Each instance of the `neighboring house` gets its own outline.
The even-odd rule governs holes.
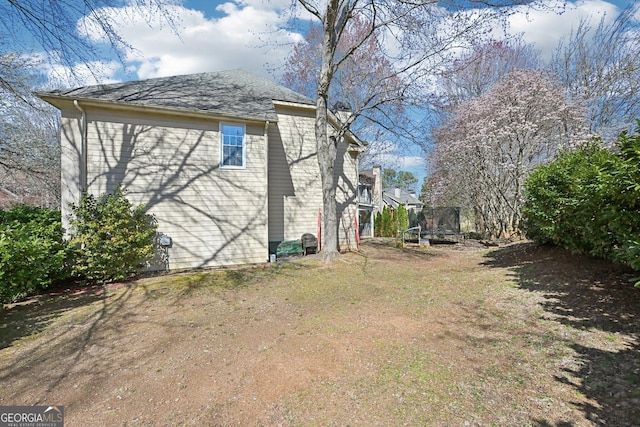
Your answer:
[[[65,221],[70,212],[69,203],[78,201],[83,189],[95,195],[112,190],[121,183],[133,204],[145,204],[158,221],[158,231],[173,238],[169,252],[171,268],[188,268],[264,262],[268,260],[270,243],[298,239],[305,233],[316,234],[322,205],[322,195],[315,141],[315,102],[273,82],[241,70],[227,71],[161,78],[39,93],[39,97],[60,109],[62,113],[61,141],[62,155],[62,214]],[[335,169],[341,251],[356,247],[355,228],[357,172],[357,157],[365,145],[349,132],[340,142]],[[338,124],[335,114],[330,114],[330,133]]]
[[[374,166],[372,170],[364,170],[359,172],[358,191],[358,214],[359,232],[361,237],[374,237],[374,222],[376,213],[381,210],[382,197],[381,182],[382,177],[381,170],[381,166]]]
[[[382,189],[382,170],[381,166],[374,166],[372,170],[363,170],[359,172],[358,191],[359,232],[362,237],[373,237],[375,232],[374,227],[375,216],[386,206],[393,210],[397,209],[402,204],[408,212],[412,211],[416,212],[421,210],[424,205],[416,196],[416,194],[400,188],[390,188]]]
[[[399,205],[403,205],[408,212],[413,211],[415,212],[420,210],[424,205],[416,196],[416,194],[400,188],[387,188],[383,190],[382,197],[384,205],[387,206],[393,210],[397,209]]]

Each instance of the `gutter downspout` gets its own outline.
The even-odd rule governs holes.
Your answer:
[[[266,193],[265,203],[266,221],[266,230],[267,256],[267,260],[271,261],[269,250],[269,234],[270,236],[269,219],[269,142],[268,131],[270,124],[269,120],[266,120],[264,130],[265,152],[265,157]]]
[[[76,108],[81,112],[81,140],[82,154],[81,175],[80,179],[81,189],[82,192],[86,192],[88,189],[88,164],[87,141],[87,116],[85,110],[82,108],[77,100],[74,100],[73,103]]]

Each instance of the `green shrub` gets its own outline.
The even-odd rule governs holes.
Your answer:
[[[417,214],[415,210],[414,210],[412,210],[408,212],[408,226],[410,227],[414,227],[418,226],[419,222],[418,212]]]
[[[625,132],[620,137],[617,143],[619,155],[612,159],[608,165],[609,174],[608,193],[603,201],[610,204],[604,211],[604,219],[609,222],[611,233],[617,237],[616,246],[613,250],[612,259],[630,266],[636,270],[640,270],[640,120],[637,135],[631,136]]]
[[[523,207],[524,227],[528,237],[541,243],[549,243],[562,246],[577,252],[590,252],[589,235],[598,234],[601,225],[600,209],[594,209],[599,202],[594,198],[594,194],[601,194],[602,178],[602,165],[613,155],[596,143],[591,143],[574,152],[562,154],[557,160],[536,170],[525,183],[526,202]]]
[[[50,224],[51,223],[60,223],[60,213],[56,210],[45,208],[29,206],[23,204],[21,205],[17,205],[8,210],[0,210],[0,224],[7,224],[16,221],[20,223],[27,223],[32,221]]]
[[[383,237],[395,237],[395,232],[397,228],[394,226],[392,214],[390,209],[387,205],[383,207],[381,222],[382,227],[381,228],[381,232]]]
[[[395,212],[395,216],[397,227],[397,231],[396,235],[399,236],[401,235],[403,231],[407,230],[409,227],[409,223],[408,214],[406,209],[403,205],[399,205]]]
[[[383,226],[382,215],[380,211],[376,213],[374,221],[374,233],[375,237],[383,237]]]
[[[44,290],[54,282],[68,278],[68,268],[66,268],[67,248],[62,238],[62,233],[60,213],[54,210],[19,205],[7,211],[0,211],[0,303],[8,303]]]
[[[74,273],[91,281],[106,282],[124,279],[130,277],[142,266],[144,261],[154,257],[154,246],[153,241],[157,226],[155,218],[145,212],[144,206],[135,207],[128,201],[124,190],[119,185],[113,194],[104,194],[98,197],[84,193],[78,205],[71,205],[73,214],[69,221],[73,229],[70,243],[76,248],[75,254]]]
[[[615,151],[606,150],[596,141],[570,153],[564,153],[555,161],[539,168],[531,174],[525,185],[526,201],[523,208],[524,226],[528,237],[540,243],[549,243],[562,246],[574,252],[585,253],[625,264],[640,271],[640,136],[623,133],[618,140]]]

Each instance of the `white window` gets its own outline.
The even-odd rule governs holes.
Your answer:
[[[238,124],[220,124],[221,146],[221,161],[220,166],[224,168],[244,168],[245,166],[246,151],[245,134],[245,126]]]

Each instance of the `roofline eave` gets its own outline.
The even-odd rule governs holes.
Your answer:
[[[295,102],[272,99],[272,101],[275,105],[289,107],[311,110],[315,111],[316,109],[316,105],[314,104],[308,104]]]
[[[274,99],[273,101],[274,105],[298,108],[305,110],[312,111],[316,111],[317,106],[314,104],[307,104],[285,101],[278,100]],[[348,142],[359,147],[354,151],[363,151],[366,147],[368,145],[366,141],[364,141],[359,138],[350,130],[346,130],[345,134],[350,141]],[[331,125],[336,129],[337,129],[342,125],[334,113],[327,109],[328,113],[328,120]]]
[[[134,104],[123,102],[103,100],[94,98],[77,97],[66,95],[56,95],[44,92],[34,92],[34,95],[48,103],[60,109],[65,108],[73,109],[73,101],[77,101],[85,106],[123,111],[140,112],[152,112],[158,114],[169,115],[192,118],[196,117],[200,118],[260,123],[271,122],[277,122],[277,114],[272,117],[267,117],[261,118],[214,113],[195,110],[172,107],[165,107]],[[345,134],[350,144],[358,147],[353,151],[360,152],[365,150],[368,144],[359,138],[351,130],[346,130]],[[287,101],[273,100],[274,105],[292,107],[312,111],[317,110],[315,105]],[[335,129],[339,128],[341,124],[335,115],[330,110],[328,116],[329,122]]]
[[[359,146],[357,151],[364,151],[368,144],[367,142],[362,140],[349,129],[346,129],[345,134],[351,141],[351,145],[352,144]],[[342,124],[335,114],[328,109],[328,117],[330,122],[336,129],[340,128]]]
[[[114,110],[136,112],[150,112],[158,114],[178,116],[182,117],[211,119],[260,123],[271,122],[277,122],[277,117],[270,117],[260,118],[216,113],[187,109],[172,107],[165,107],[144,105],[113,101],[102,100],[93,98],[87,98],[62,95],[53,95],[49,93],[34,92],[34,95],[59,109],[66,108],[73,108],[73,101],[77,101],[85,106]]]

